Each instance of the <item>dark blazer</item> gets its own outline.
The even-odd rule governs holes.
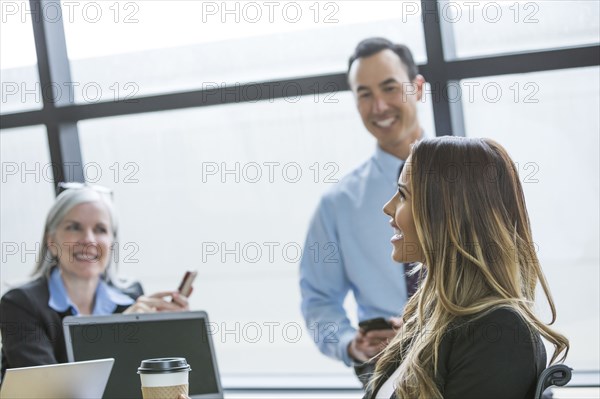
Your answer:
[[[68,362],[62,324],[63,318],[72,314],[70,310],[60,313],[49,307],[48,279],[43,276],[20,287],[8,291],[0,300],[0,332],[2,336],[1,367],[1,375],[3,379],[6,368],[24,367]],[[122,292],[134,299],[143,294],[142,287],[138,282]],[[114,313],[122,313],[128,306],[118,306]]]
[[[532,337],[525,321],[512,310],[501,308],[473,321],[458,321],[453,328],[449,329],[442,340],[439,350],[437,385],[445,399],[481,399],[511,399],[534,398],[537,379],[546,366],[546,351],[538,333]],[[371,392],[367,392],[365,398],[375,398],[376,394],[383,384],[394,372],[400,364],[399,362],[388,367],[385,373],[386,378]]]

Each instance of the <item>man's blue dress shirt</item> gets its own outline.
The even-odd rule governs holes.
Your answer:
[[[397,191],[397,182],[399,170],[403,161],[377,147],[375,154],[366,162],[346,176],[323,196],[310,225],[300,265],[300,283],[302,298],[302,312],[307,325],[321,352],[328,356],[341,360],[347,365],[351,365],[352,361],[347,352],[347,347],[356,334],[356,329],[352,327],[343,306],[344,300],[350,290],[354,293],[358,308],[358,320],[365,320],[370,318],[400,316],[407,299],[406,287],[403,265],[391,259],[392,246],[390,239],[394,233],[389,223],[389,217],[383,213],[382,207]]]
[[[105,281],[100,280],[96,291],[94,308],[92,314],[95,315],[108,315],[113,314],[118,305],[126,306],[131,305],[135,302],[132,298],[124,294],[115,288],[109,285]],[[79,311],[69,297],[61,277],[60,270],[56,267],[53,270],[48,280],[49,298],[48,305],[57,312],[63,313],[70,309],[73,315],[79,315]]]

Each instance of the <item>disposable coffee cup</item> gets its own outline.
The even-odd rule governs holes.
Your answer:
[[[188,376],[191,369],[185,358],[157,358],[151,359],[143,360],[138,370],[141,380],[141,386],[143,399],[177,399],[181,394],[188,395]]]

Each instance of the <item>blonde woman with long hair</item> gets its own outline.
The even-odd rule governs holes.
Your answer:
[[[418,290],[405,307],[402,326],[393,340],[379,355],[375,373],[368,386],[366,398],[533,398],[538,375],[546,366],[546,353],[541,336],[555,346],[551,362],[565,359],[569,346],[568,339],[547,326],[534,312],[535,289],[540,285],[552,311],[551,325],[556,317],[555,306],[536,254],[522,188],[515,166],[505,150],[493,140],[461,137],[441,137],[421,141],[415,144],[399,179],[398,192],[384,207],[384,212],[392,218],[390,223],[396,231],[391,240],[393,247],[392,258],[398,262],[420,262],[417,268],[421,281]]]

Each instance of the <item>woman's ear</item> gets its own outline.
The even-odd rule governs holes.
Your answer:
[[[54,258],[57,258],[58,256],[59,249],[57,245],[54,241],[54,235],[49,233],[46,233],[46,244],[48,248],[49,251]]]

